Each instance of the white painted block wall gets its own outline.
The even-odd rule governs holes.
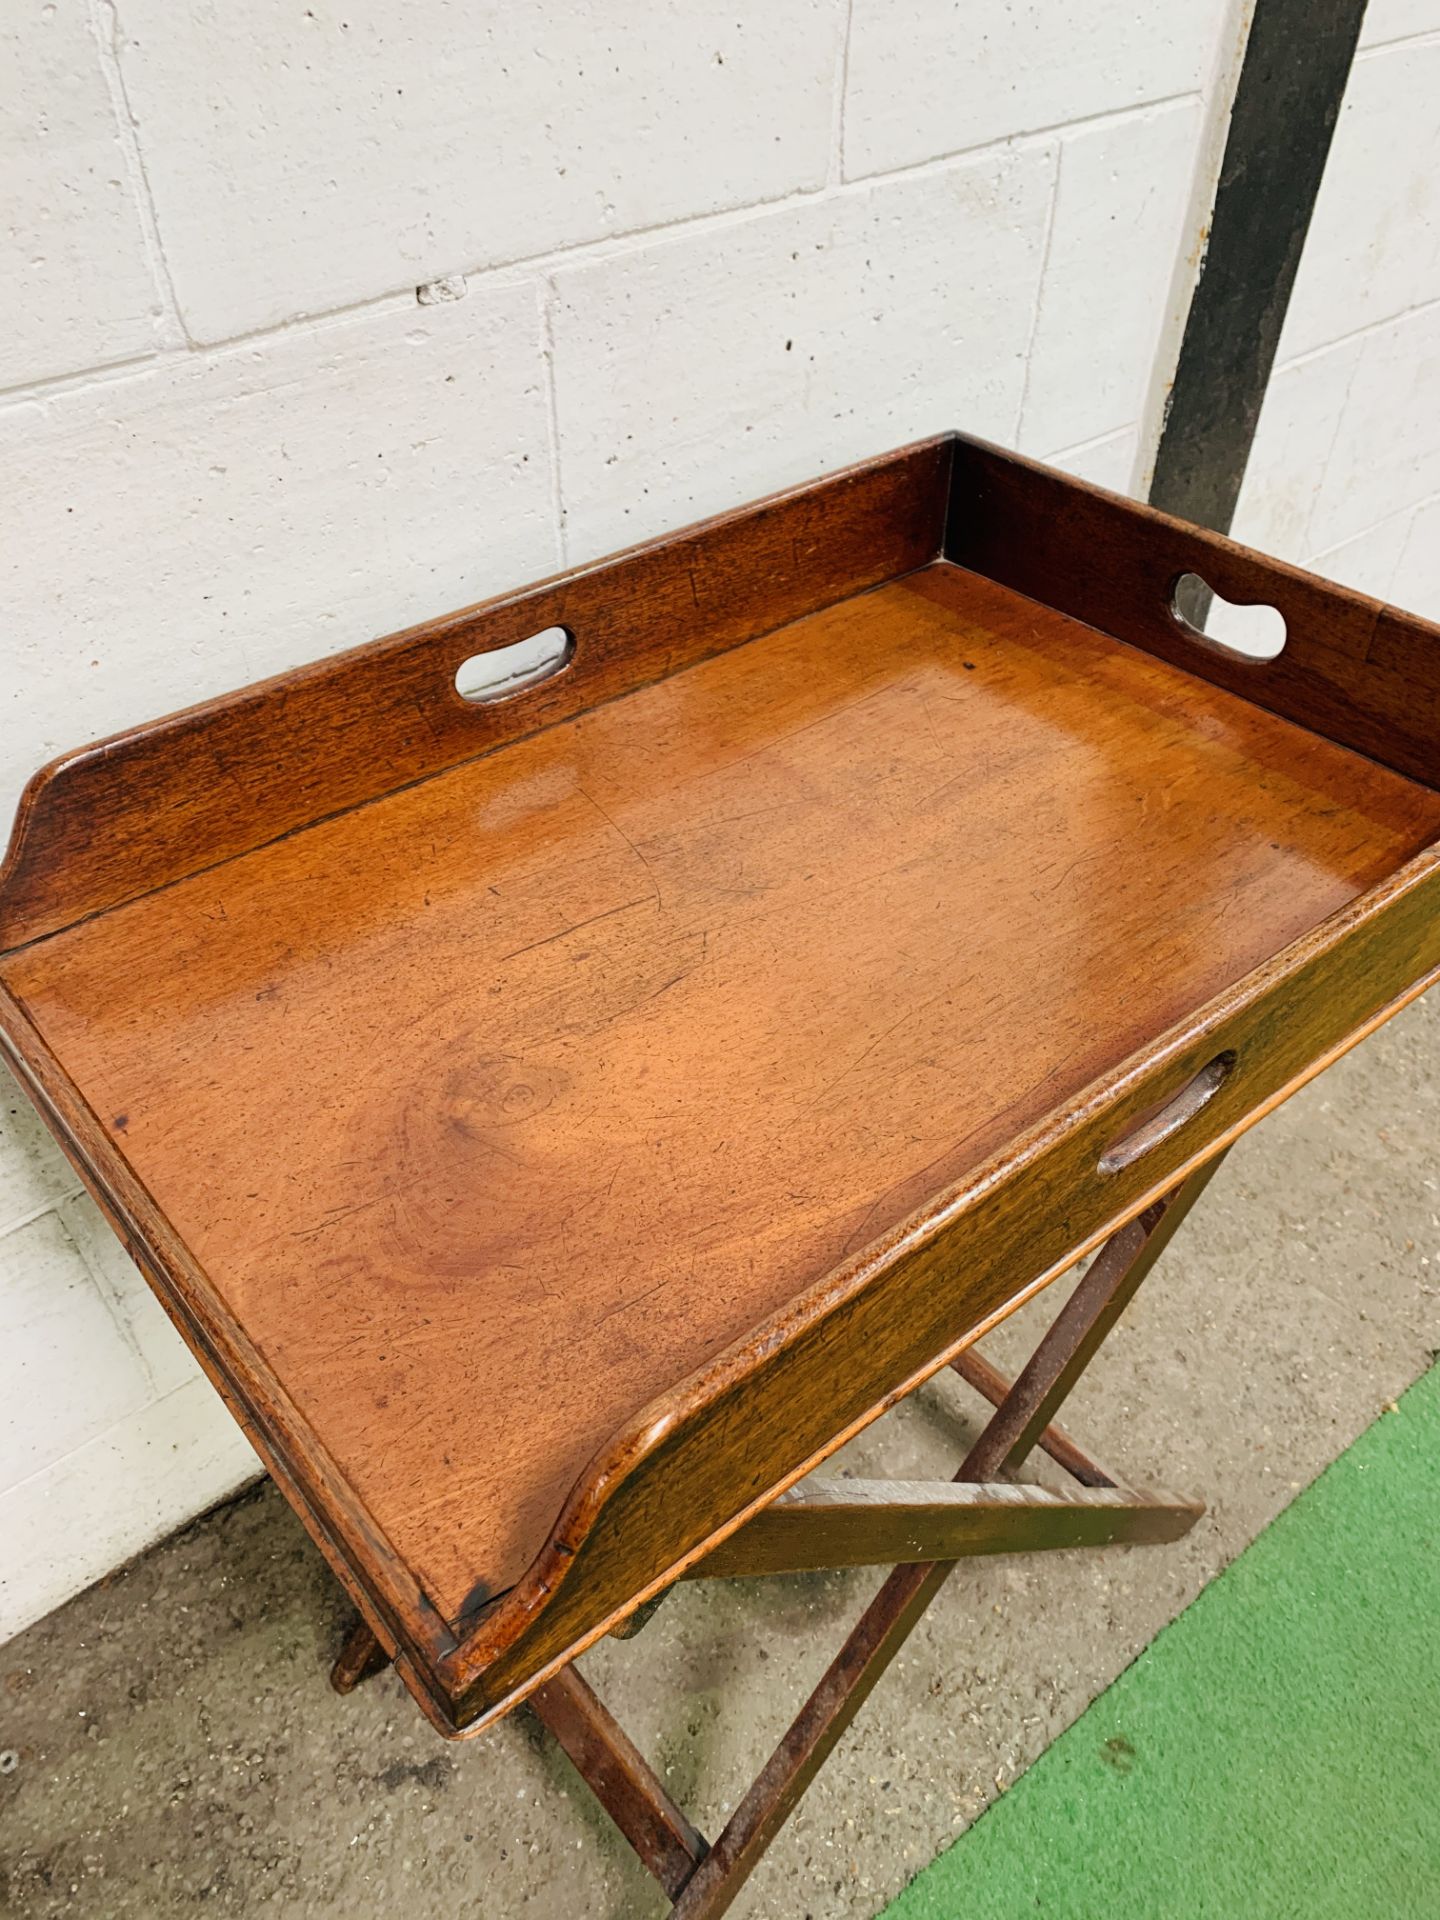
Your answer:
[[[1235,536],[1429,618],[1440,621],[1440,0],[1372,0],[1312,223],[1235,521]]]
[[[963,425],[1123,488],[1149,463],[1159,341],[1173,339],[1223,125],[1243,0],[740,0],[721,11],[701,0],[543,6],[535,0],[413,0],[405,7],[258,0],[234,9],[146,0],[20,0],[8,10],[0,274],[15,312],[0,341],[0,423],[9,555],[0,728],[0,811],[9,812],[25,773],[50,753],[922,434]],[[17,1091],[0,1088],[0,1634],[3,1638],[245,1480],[257,1464]],[[1362,295],[1343,266],[1345,331],[1330,339],[1324,288],[1298,309],[1266,431],[1284,535],[1331,555],[1383,523],[1405,577],[1440,486],[1440,439],[1391,403],[1435,380],[1434,288],[1402,241],[1426,168],[1418,147]],[[1375,44],[1374,114],[1424,116],[1438,97]],[[1421,0],[1373,0],[1399,36],[1431,25]],[[1355,408],[1381,406],[1398,440],[1382,461]],[[1297,381],[1334,415],[1333,454]],[[1316,475],[1364,473],[1365,499]],[[1330,252],[1353,242],[1342,206]]]

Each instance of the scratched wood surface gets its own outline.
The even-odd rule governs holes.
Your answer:
[[[1440,795],[960,567],[938,562],[471,763],[167,887],[6,958],[0,970],[397,1554],[451,1621],[518,1580],[588,1462],[626,1419],[1020,1131],[1373,884],[1440,833]]]

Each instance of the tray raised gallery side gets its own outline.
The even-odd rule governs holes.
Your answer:
[[[6,1057],[435,1723],[449,1733],[486,1725],[1102,1238],[1136,1215],[1424,986],[1440,968],[1440,632],[1422,622],[992,447],[950,435],[62,757],[31,780],[0,879],[0,1032]],[[1278,607],[1287,644],[1263,663],[1209,641],[1174,613],[1176,581],[1191,572],[1229,600]],[[460,662],[556,626],[571,637],[551,676],[478,704],[455,691]]]

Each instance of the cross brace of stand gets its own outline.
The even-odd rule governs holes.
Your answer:
[[[1010,1380],[970,1347],[951,1364],[995,1409],[951,1483],[808,1481],[773,1500],[687,1573],[685,1578],[741,1577],[878,1564],[893,1568],[713,1845],[707,1842],[572,1663],[538,1688],[527,1701],[672,1902],[673,1920],[712,1920],[724,1913],[889,1664],[962,1558],[988,1554],[1177,1540],[1193,1526],[1204,1506],[1165,1492],[1126,1485],[1088,1456],[1054,1421],[1057,1413],[1223,1157],[1218,1156],[1113,1236],[1096,1256],[1021,1372]],[[388,1655],[363,1620],[353,1627],[332,1673],[332,1685],[344,1694],[388,1664]],[[1037,1445],[1077,1483],[1074,1491],[1059,1495],[1012,1478]],[[638,1609],[617,1633],[629,1638],[653,1615],[658,1599]]]

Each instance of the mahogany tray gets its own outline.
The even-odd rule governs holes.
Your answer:
[[[1436,976],[1440,956],[1440,631],[997,449],[953,435],[925,443],[644,547],[61,757],[29,784],[0,881],[0,1020],[5,1054],[436,1725],[474,1731],[513,1704],[1089,1248],[1135,1216]],[[1191,571],[1233,602],[1269,602],[1285,617],[1286,647],[1262,664],[1207,641],[1173,612],[1176,581]],[[461,661],[558,625],[571,647],[551,677],[480,704],[455,691]]]

